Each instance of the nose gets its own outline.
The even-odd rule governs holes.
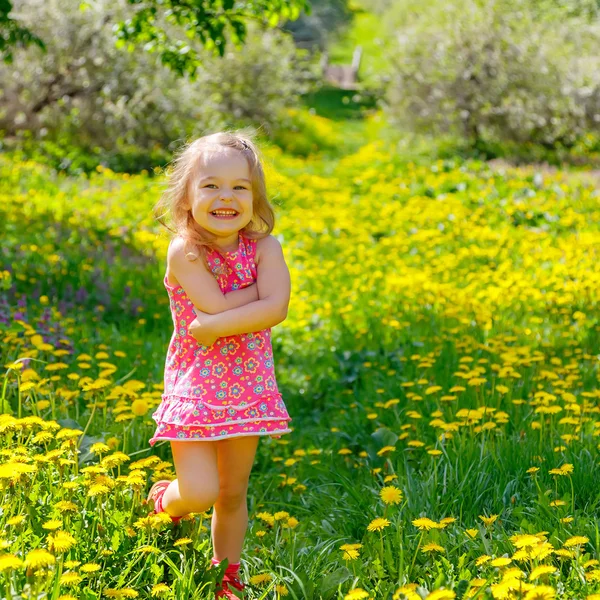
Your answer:
[[[221,191],[221,199],[230,199],[232,195],[232,191],[227,188],[223,188]]]

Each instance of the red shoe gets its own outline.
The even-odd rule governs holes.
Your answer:
[[[150,490],[148,495],[147,502],[148,503],[152,500],[154,505],[154,509],[150,514],[157,514],[160,512],[165,512],[162,506],[162,498],[166,489],[172,481],[166,480],[160,480],[153,485]],[[182,517],[181,516],[177,517],[171,516],[172,523],[176,523],[180,521]]]
[[[216,599],[222,598],[230,600],[238,600],[245,597],[245,594],[237,595],[228,587],[230,586],[237,590],[242,591],[244,590],[245,586],[241,581],[237,575],[225,573],[223,579],[221,586],[217,587],[215,598]]]

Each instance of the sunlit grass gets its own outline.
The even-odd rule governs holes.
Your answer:
[[[282,440],[262,440],[248,491],[250,523],[241,567],[251,597],[328,598],[513,598],[594,597],[600,593],[599,472],[599,371],[600,207],[594,186],[561,173],[542,176],[529,169],[496,172],[483,162],[451,160],[422,164],[403,160],[381,144],[370,144],[336,162],[292,158],[273,148],[266,151],[269,189],[277,206],[277,227],[292,277],[292,299],[287,320],[272,331],[278,383],[294,421],[294,432]],[[53,599],[118,597],[207,598],[216,573],[210,571],[210,513],[192,515],[176,526],[148,513],[144,500],[152,481],[175,477],[167,444],[147,446],[155,426],[150,416],[160,401],[164,355],[172,327],[162,281],[167,240],[149,214],[160,191],[161,177],[116,174],[101,168],[89,178],[67,179],[33,163],[16,163],[0,157],[0,218],[3,240],[0,286],[0,330],[2,334],[1,441],[0,585],[1,595],[48,592]]]

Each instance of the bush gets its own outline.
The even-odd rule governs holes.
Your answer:
[[[385,110],[392,121],[414,131],[457,134],[476,144],[495,141],[530,142],[548,147],[559,144],[565,147],[573,146],[588,132],[600,132],[600,57],[597,51],[600,39],[600,26],[593,0],[557,3],[541,0],[440,0],[428,3],[408,0],[394,5],[385,21],[396,31],[396,49],[385,102]]]
[[[282,111],[299,104],[300,95],[310,90],[317,77],[315,61],[305,52],[297,51],[290,36],[272,28],[263,32],[257,25],[249,24],[247,42],[240,50],[229,43],[224,57],[213,56],[196,42],[189,42],[205,59],[196,79],[179,77],[159,62],[158,56],[137,47],[133,53],[116,47],[111,25],[126,18],[133,8],[127,0],[115,0],[109,3],[89,3],[83,12],[77,2],[23,0],[20,11],[24,24],[46,41],[46,54],[34,47],[15,51],[12,65],[0,64],[0,128],[5,134],[5,144],[14,146],[27,140],[45,141],[36,148],[50,160],[59,148],[67,152],[79,148],[87,157],[81,161],[84,171],[88,161],[101,160],[107,166],[147,168],[148,155],[177,146],[187,138],[227,127],[254,125],[268,132],[274,128]],[[127,154],[123,162],[118,154]]]

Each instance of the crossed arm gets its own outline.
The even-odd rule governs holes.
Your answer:
[[[261,240],[260,261],[257,265],[257,282],[242,289],[223,294],[216,280],[199,259],[191,263],[185,256],[182,241],[178,238],[170,245],[167,258],[169,271],[175,276],[198,311],[208,313],[211,329],[218,337],[222,337],[258,331],[280,324],[287,316],[291,287],[289,271],[285,261],[280,243],[273,235]]]

